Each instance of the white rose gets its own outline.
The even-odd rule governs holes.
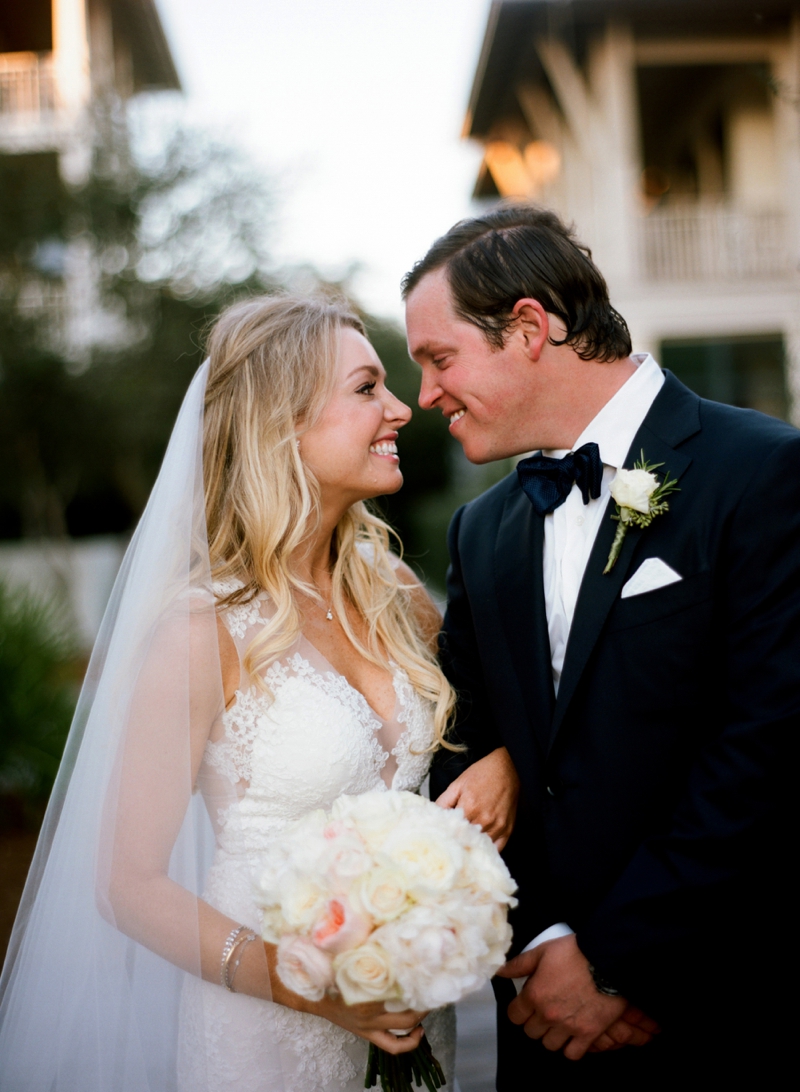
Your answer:
[[[282,982],[292,991],[309,1000],[316,1001],[321,1000],[327,989],[333,985],[332,961],[329,955],[316,947],[311,941],[304,937],[294,935],[282,938],[278,945],[277,960],[277,972]]]
[[[265,906],[262,911],[262,923],[261,934],[263,939],[268,942],[276,945],[287,928],[280,906]]]
[[[281,894],[281,908],[287,927],[293,931],[304,932],[310,929],[321,913],[327,898],[327,892],[306,877],[289,874],[284,876]]]
[[[413,794],[405,792],[393,791],[388,792],[373,791],[357,796],[343,796],[337,799],[332,808],[331,814],[334,820],[340,820],[355,829],[371,851],[379,850],[388,836],[403,822],[406,814],[430,803]]]
[[[346,1004],[351,1005],[365,1002],[384,1001],[397,996],[395,976],[389,956],[381,947],[372,942],[343,953],[334,960],[335,982]]]
[[[368,870],[372,864],[372,859],[363,840],[356,832],[345,828],[342,832],[330,837],[326,836],[327,848],[320,862],[321,867],[326,873],[336,889],[344,893],[349,889],[353,880]]]
[[[404,825],[395,829],[384,842],[383,851],[407,876],[410,893],[415,896],[418,890],[422,893],[443,892],[454,885],[463,862],[464,851],[454,839],[440,836],[435,829]]]
[[[409,903],[408,883],[404,874],[399,868],[381,867],[370,871],[362,878],[358,893],[360,902],[364,910],[378,923],[383,923],[395,918],[405,910]]]
[[[620,469],[611,483],[610,492],[614,500],[619,506],[633,509],[644,514],[650,512],[650,497],[659,484],[658,479],[651,472],[640,469]]]
[[[516,885],[505,864],[487,835],[484,840],[470,847],[466,854],[464,877],[468,884],[493,900],[513,906],[517,905],[517,900],[513,897],[516,890]]]

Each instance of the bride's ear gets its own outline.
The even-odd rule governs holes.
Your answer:
[[[512,311],[512,315],[515,320],[513,331],[520,339],[526,355],[533,361],[538,361],[548,341],[550,330],[550,317],[540,302],[532,298],[523,298],[516,303]]]

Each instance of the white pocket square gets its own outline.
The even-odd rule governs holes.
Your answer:
[[[680,581],[684,578],[659,558],[647,558],[623,587],[620,595],[622,599],[643,594]]]

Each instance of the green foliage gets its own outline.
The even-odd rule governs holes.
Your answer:
[[[155,146],[135,155],[128,125],[117,103],[97,105],[92,169],[83,186],[69,188],[59,176],[56,155],[0,156],[0,538],[96,534],[126,531],[134,524],[145,503],[185,389],[202,358],[202,331],[234,295],[268,287],[266,242],[272,207],[268,188],[235,152],[176,125]],[[25,303],[49,294],[64,307],[65,273],[77,247],[92,270],[101,313],[87,316],[99,330],[96,339],[77,349],[60,330],[57,308]]]
[[[26,594],[11,591],[0,582],[0,823],[35,826],[39,821],[53,783],[69,728],[75,703],[77,666],[71,643],[53,623],[53,609]]]
[[[58,173],[57,157],[52,154],[33,153],[18,155],[0,155],[0,259],[5,264],[10,260],[19,265],[29,260],[37,246],[45,239],[63,238],[65,224],[71,205],[70,197]]]

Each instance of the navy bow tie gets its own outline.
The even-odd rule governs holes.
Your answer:
[[[584,504],[588,504],[590,499],[600,497],[603,468],[598,445],[594,443],[587,443],[576,451],[569,453],[561,459],[555,459],[540,454],[521,461],[517,466],[519,480],[535,511],[542,516],[551,513],[565,501],[574,483],[578,485],[582,493]]]

